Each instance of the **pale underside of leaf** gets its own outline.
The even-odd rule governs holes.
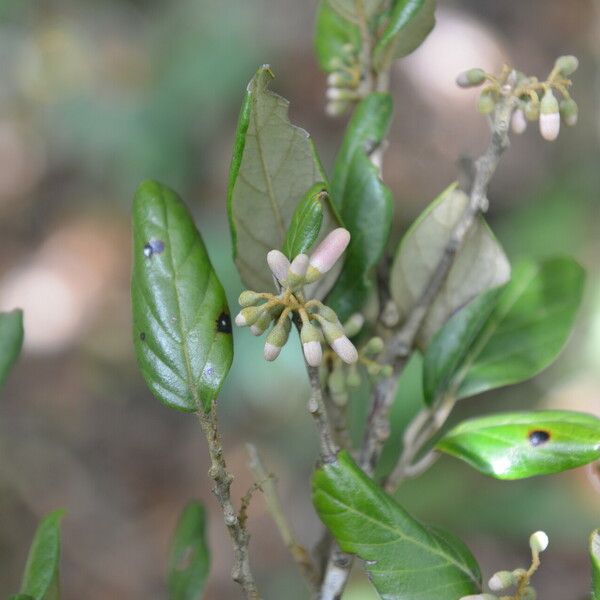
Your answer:
[[[272,77],[271,70],[263,66],[249,85],[247,91],[251,103],[241,160],[230,198],[231,215],[236,236],[235,261],[246,287],[259,291],[265,291],[273,288],[273,279],[266,262],[266,254],[273,249],[283,249],[286,234],[298,202],[312,185],[326,180],[311,139],[306,131],[291,124],[288,116],[289,102],[268,89],[268,85]],[[333,228],[334,219],[327,209],[322,225],[320,239]]]
[[[398,308],[401,319],[405,318],[419,300],[437,267],[454,228],[461,217],[469,201],[465,194],[451,186],[425,211],[404,237],[394,260],[391,276],[391,294]],[[425,345],[450,316],[476,296],[486,290],[506,283],[510,277],[510,265],[501,247],[482,218],[477,218],[466,237],[435,300],[429,310],[418,337],[419,346]]]

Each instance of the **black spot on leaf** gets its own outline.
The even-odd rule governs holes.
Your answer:
[[[217,320],[217,331],[221,333],[225,333],[229,334],[232,332],[230,316],[224,312],[220,314]]]
[[[544,430],[535,430],[528,433],[528,438],[532,446],[536,447],[541,445],[547,442],[551,437],[549,432]]]
[[[146,336],[145,332],[140,332],[139,336],[141,341],[144,341]]]
[[[164,251],[165,245],[162,240],[151,240],[145,244],[143,250],[144,256],[147,258],[151,258],[155,254],[159,254]]]

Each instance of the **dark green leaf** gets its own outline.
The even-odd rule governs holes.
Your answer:
[[[468,197],[453,184],[438,196],[419,217],[403,237],[393,262],[390,280],[390,289],[392,297],[397,306],[401,319],[405,318],[418,301],[434,273],[454,228],[461,217],[469,201]],[[430,308],[418,338],[419,345],[424,347],[451,315],[485,290],[504,284],[510,279],[510,265],[501,247],[482,218],[478,218],[471,228],[458,252],[436,299]]]
[[[424,41],[435,25],[435,16],[436,0],[395,0],[388,23],[375,47],[373,55],[376,68],[385,69],[393,57],[402,57],[414,51]]]
[[[327,200],[327,191],[324,183],[320,182],[310,187],[298,205],[292,217],[285,240],[283,250],[286,255],[291,259],[300,254],[307,252],[318,238],[323,219],[323,202]]]
[[[359,29],[356,25],[340,15],[331,5],[329,0],[321,0],[317,12],[315,38],[315,52],[321,68],[326,72],[331,72],[339,69],[340,65],[348,55],[345,48],[352,47],[356,53],[361,46]]]
[[[60,596],[59,589],[60,536],[60,524],[63,514],[63,510],[57,510],[46,516],[39,525],[31,545],[21,586],[20,593],[26,596],[30,596],[36,600],[58,600]]]
[[[35,599],[31,596],[23,594],[16,594],[18,595],[13,595],[9,597],[9,600],[33,600]]]
[[[344,138],[334,164],[333,173],[329,189],[333,202],[339,211],[342,211],[346,198],[348,187],[348,180],[353,158],[358,149],[364,151],[376,148],[386,136],[392,118],[393,104],[391,94],[374,91],[361,101],[356,107],[348,124]]]
[[[592,600],[600,600],[600,530],[597,529],[592,532],[590,539],[590,555],[592,566]]]
[[[343,550],[356,555],[365,561],[371,580],[383,600],[453,600],[462,596],[479,592],[481,586],[479,569],[471,554],[463,545],[446,534],[427,529],[413,518],[359,469],[347,453],[339,452],[336,462],[325,465],[316,471],[313,480],[313,501],[321,519],[333,534]]]
[[[445,388],[450,387],[459,399],[491,389],[525,380],[536,374],[553,362],[569,336],[582,298],[584,283],[584,270],[571,258],[553,258],[540,263],[524,262],[515,267],[511,282],[503,288],[499,294],[493,291],[470,304],[454,316],[437,335],[428,348],[425,361],[425,386],[427,399],[431,401]]]
[[[210,565],[210,557],[207,539],[205,508],[199,502],[191,502],[186,506],[179,519],[170,551],[168,569],[168,584],[170,600],[199,600],[202,596]]]
[[[391,225],[393,202],[391,192],[382,182],[378,168],[371,162],[366,150],[375,148],[386,134],[392,116],[392,102],[389,94],[372,93],[358,105],[349,124],[344,140],[335,164],[331,187],[333,200],[341,214],[344,225],[351,233],[351,240],[345,255],[345,262],[340,276],[327,301],[343,320],[362,308],[373,289],[372,276],[373,269],[380,259],[387,243]]]
[[[200,235],[187,209],[175,192],[156,182],[148,181],[141,184],[136,193],[133,208],[133,239],[134,251],[132,285],[132,296],[134,343],[139,365],[147,384],[156,397],[167,406],[189,412],[202,408],[209,410],[229,370],[233,355],[233,345],[228,307],[223,289],[214,271]]]
[[[266,255],[272,249],[282,249],[295,209],[307,190],[315,183],[325,181],[325,176],[308,132],[291,124],[288,117],[289,102],[274,93],[268,87],[273,75],[268,66],[262,66],[248,86],[238,125],[231,168],[228,195],[228,209],[236,264],[244,282],[250,290],[263,291],[273,288],[273,279],[266,262]],[[328,202],[321,233],[325,235],[331,230],[334,217],[331,213],[331,206]]]
[[[467,420],[448,432],[438,443],[436,448],[465,461],[481,472],[499,479],[519,479],[533,476],[559,472],[589,463],[600,458],[600,419],[592,415],[568,411],[539,411],[504,413]]]
[[[16,310],[6,313],[0,313],[0,389],[5,381],[12,366],[16,360],[21,350],[23,339],[23,314],[21,310]]]

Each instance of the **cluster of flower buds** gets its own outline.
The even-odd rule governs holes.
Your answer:
[[[380,354],[384,346],[383,340],[379,337],[372,337],[359,349],[357,361],[349,366],[344,365],[341,361],[331,357],[331,361],[326,362],[332,365],[327,378],[327,386],[331,399],[339,406],[343,406],[347,403],[349,396],[349,388],[355,388],[361,385],[361,375],[357,367],[358,363],[364,366],[369,376],[374,377],[389,377],[392,373],[392,367],[388,365],[381,365],[371,358]],[[343,326],[346,336],[350,339],[359,334],[364,324],[364,317],[359,313],[354,313]]]
[[[280,288],[280,294],[263,293],[244,291],[238,299],[242,309],[235,319],[237,326],[249,326],[253,335],[262,335],[273,322],[273,326],[267,337],[264,349],[264,357],[269,361],[276,360],[288,339],[294,317],[300,325],[300,336],[306,361],[311,366],[317,366],[321,364],[323,354],[322,344],[325,340],[336,355],[345,363],[352,364],[358,359],[357,350],[349,339],[335,312],[317,300],[305,300],[304,285],[315,282],[330,270],[343,254],[350,240],[350,233],[345,228],[338,228],[328,234],[310,256],[303,254],[296,256],[291,263],[285,255],[278,250],[271,250],[267,256],[267,262]]]
[[[518,568],[512,571],[500,571],[494,574],[489,580],[488,585],[492,592],[502,592],[511,588],[517,588],[517,595],[514,596],[515,600],[536,600],[537,596],[535,589],[529,585],[530,579],[540,565],[539,554],[545,551],[548,546],[549,541],[546,533],[542,531],[538,531],[531,535],[529,541],[532,557],[531,565],[529,569]],[[464,596],[459,600],[501,600],[495,594],[484,593],[482,594]]]
[[[345,44],[342,48],[342,57],[334,59],[331,63],[334,69],[329,75],[327,81],[327,86],[326,97],[328,101],[326,108],[327,115],[335,116],[342,115],[350,106],[352,102],[360,98],[358,90],[361,79],[361,69],[359,59],[355,47],[351,44]]]
[[[501,99],[506,99],[507,95],[514,97],[516,105],[512,115],[511,126],[514,133],[521,134],[526,130],[528,121],[538,121],[541,135],[545,140],[552,141],[558,137],[561,120],[568,126],[573,126],[577,123],[578,113],[577,105],[568,92],[571,82],[569,78],[578,68],[578,60],[575,56],[567,55],[558,58],[546,81],[541,81],[505,66],[499,76],[494,76],[479,68],[474,68],[461,73],[456,80],[458,86],[465,88],[479,86],[486,83],[479,96],[478,109],[483,114],[491,114]],[[560,102],[557,98],[558,93]]]

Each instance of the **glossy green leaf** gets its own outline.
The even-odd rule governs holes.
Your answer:
[[[132,293],[134,343],[139,366],[147,384],[156,397],[169,407],[191,412],[202,408],[209,410],[229,370],[233,355],[233,344],[228,307],[224,291],[213,269],[201,237],[187,209],[175,192],[157,182],[148,181],[141,184],[136,193],[133,206],[133,260]]]
[[[262,66],[249,84],[239,120],[231,168],[228,195],[228,210],[236,264],[243,281],[250,290],[265,291],[273,288],[273,279],[266,262],[266,255],[272,249],[282,249],[296,207],[312,184],[326,180],[311,139],[307,132],[291,124],[288,117],[289,102],[269,90],[269,84],[274,76],[268,66]],[[331,207],[328,202],[321,233],[326,234],[332,227]]]
[[[600,530],[596,529],[592,533],[590,537],[590,557],[592,565],[592,600],[600,600]]]
[[[179,519],[170,551],[168,566],[168,587],[170,600],[199,600],[202,596],[203,591],[208,575],[210,564],[210,557],[207,539],[207,523],[205,510],[202,504],[195,502],[191,502],[186,506]]]
[[[448,432],[436,445],[437,449],[463,460],[481,472],[499,479],[518,479],[559,472],[589,463],[600,458],[600,419],[589,414],[567,411],[536,411],[503,413],[467,420]]]
[[[384,600],[455,600],[462,596],[479,592],[481,585],[479,569],[470,552],[450,535],[426,528],[412,517],[360,470],[348,454],[344,451],[339,453],[336,461],[317,470],[313,479],[313,501],[320,518],[333,534],[342,549],[363,559],[373,585]]]
[[[0,388],[4,383],[12,366],[16,360],[21,350],[23,339],[23,314],[21,310],[16,310],[6,313],[0,313]]]
[[[401,319],[405,318],[418,301],[435,271],[453,230],[469,201],[468,197],[453,184],[446,189],[420,216],[404,236],[394,258],[390,280],[391,295],[397,306]],[[429,310],[418,337],[419,346],[425,346],[451,315],[485,290],[499,286],[507,282],[510,277],[510,265],[501,247],[483,219],[479,217],[474,223],[456,254],[453,264],[435,300]]]
[[[329,0],[321,0],[317,10],[314,46],[317,58],[321,69],[328,73],[337,70],[347,55],[346,48],[354,48],[357,53],[361,45],[359,29],[356,25],[340,15],[331,5]]]
[[[409,54],[419,47],[432,30],[435,24],[435,16],[436,0],[395,0],[388,22],[375,47],[373,55],[376,68],[385,68],[393,57],[402,57]]]
[[[333,202],[339,211],[343,210],[349,186],[348,180],[354,155],[360,150],[364,151],[374,148],[382,142],[388,131],[393,111],[393,101],[390,93],[374,92],[367,96],[357,105],[347,126],[345,135],[335,161],[329,189]]]
[[[323,202],[328,200],[326,187],[324,183],[320,182],[310,187],[298,205],[292,217],[287,233],[283,249],[284,253],[291,259],[300,254],[305,253],[309,250],[318,238],[323,220]]]
[[[438,394],[446,388],[451,388],[457,397],[461,398],[530,378],[553,362],[566,342],[571,331],[582,299],[585,275],[583,269],[571,258],[553,258],[537,264],[531,261],[521,263],[514,268],[512,281],[499,291],[492,291],[475,300],[449,320],[428,347],[425,359],[424,385],[428,401],[433,401]]]
[[[60,524],[63,514],[63,510],[58,510],[49,514],[43,519],[38,527],[31,545],[22,581],[20,593],[26,596],[30,596],[36,600],[59,600],[60,596],[59,585],[60,539]]]
[[[392,116],[392,102],[389,94],[373,93],[363,100],[357,107],[350,122],[339,154],[336,160],[331,187],[334,201],[351,236],[342,271],[327,301],[343,320],[362,308],[373,290],[372,273],[380,259],[386,246],[391,226],[393,203],[392,194],[382,181],[378,169],[371,161],[366,152],[367,147],[373,147],[381,142],[387,131]]]

